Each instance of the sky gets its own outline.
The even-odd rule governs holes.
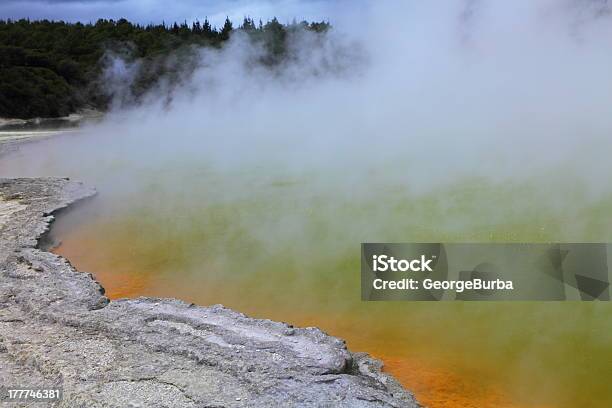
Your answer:
[[[345,8],[349,4],[354,5],[362,0],[351,1],[345,0],[333,1],[327,0],[174,0],[170,2],[166,0],[1,0],[0,5],[0,18],[13,18],[48,19],[69,21],[94,22],[100,18],[126,19],[142,23],[168,21],[192,21],[196,19],[203,20],[206,16],[214,25],[221,25],[227,15],[236,22],[246,16],[266,20],[276,16],[284,23],[293,19],[313,21],[324,20],[333,20],[335,16],[339,16],[339,10]]]

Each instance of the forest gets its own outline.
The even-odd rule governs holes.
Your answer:
[[[129,61],[138,60],[145,67],[131,85],[131,95],[142,95],[163,77],[171,82],[178,76],[171,64],[158,63],[172,55],[190,56],[197,47],[209,47],[220,48],[236,30],[241,30],[254,41],[263,44],[265,54],[259,62],[272,66],[281,62],[286,58],[287,38],[293,33],[304,30],[323,35],[331,28],[328,22],[293,22],[289,24],[282,24],[275,18],[265,23],[246,17],[237,27],[228,17],[221,28],[213,27],[207,18],[202,22],[140,25],[130,22],[125,19],[113,20],[101,19],[94,23],[71,23],[60,21],[0,20],[0,117],[9,118],[61,117],[85,108],[105,111],[114,97],[106,90],[103,78],[104,58],[111,52]]]

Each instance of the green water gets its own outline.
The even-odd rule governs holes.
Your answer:
[[[112,297],[144,295],[178,297],[201,304],[221,303],[258,317],[278,319],[301,324],[315,324],[336,335],[346,337],[351,347],[404,361],[418,358],[459,373],[472,383],[497,384],[515,406],[598,407],[612,406],[612,306],[608,303],[549,302],[469,303],[360,302],[359,271],[360,243],[381,241],[488,242],[610,241],[612,233],[612,195],[592,198],[575,186],[571,195],[528,181],[511,183],[469,179],[425,191],[415,191],[398,184],[372,188],[330,188],[324,177],[260,177],[255,173],[234,174],[207,172],[182,177],[180,185],[169,182],[177,175],[163,172],[118,197],[116,192],[101,192],[100,197],[57,223],[55,230],[65,242],[59,250],[81,269],[95,272]],[[397,374],[408,386],[414,381]],[[456,406],[449,395],[446,406]]]

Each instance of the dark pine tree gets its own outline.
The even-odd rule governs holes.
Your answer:
[[[219,35],[221,40],[224,41],[228,39],[230,34],[233,29],[233,25],[232,23],[229,19],[229,17],[226,17],[226,19],[222,28]]]
[[[214,38],[214,32],[212,27],[208,19],[206,17],[205,19],[202,26],[202,30],[205,37],[210,39]]]

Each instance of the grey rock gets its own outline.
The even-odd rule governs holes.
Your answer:
[[[201,307],[174,299],[144,298],[110,301],[104,295],[104,290],[92,275],[75,270],[64,258],[40,249],[37,244],[54,217],[52,213],[96,192],[82,184],[63,179],[40,178],[36,179],[0,179],[0,384],[16,386],[58,386],[64,388],[63,401],[46,405],[66,407],[386,407],[420,407],[413,395],[401,387],[396,380],[381,371],[382,364],[363,353],[350,353],[343,341],[314,328],[295,328],[284,323],[251,318],[221,306]]]

